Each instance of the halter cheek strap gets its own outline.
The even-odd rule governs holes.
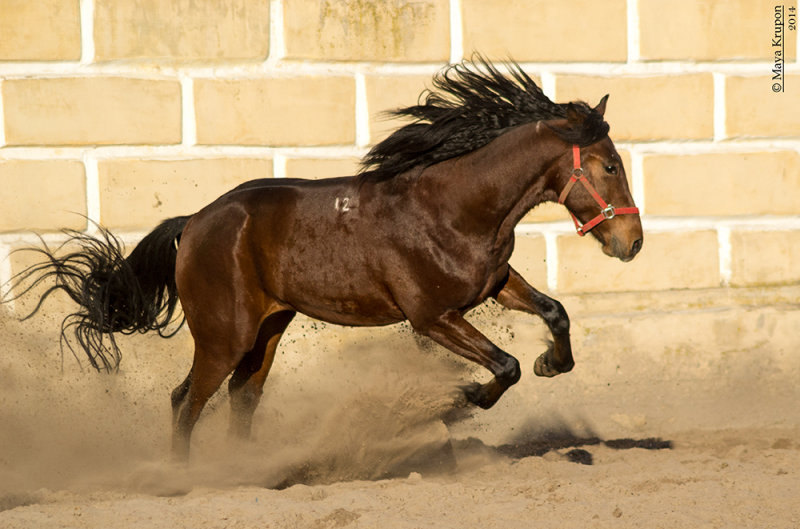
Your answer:
[[[580,149],[578,145],[573,145],[572,149],[573,155],[573,170],[569,180],[559,196],[558,203],[563,205],[566,199],[576,182],[581,182],[586,189],[598,204],[602,211],[596,216],[584,224],[581,224],[578,218],[571,211],[570,213],[574,222],[578,235],[583,236],[596,226],[602,222],[613,218],[617,215],[626,214],[639,214],[639,209],[635,207],[616,208],[607,203],[603,199],[585,176],[584,172],[581,166],[580,155]]]

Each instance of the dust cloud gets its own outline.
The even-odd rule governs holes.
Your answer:
[[[193,487],[252,485],[281,488],[296,483],[326,483],[344,480],[385,478],[409,473],[410,468],[445,470],[453,466],[448,429],[442,421],[462,399],[457,386],[477,374],[473,368],[451,354],[416,339],[406,326],[372,332],[328,326],[303,320],[290,327],[266,384],[264,396],[254,418],[253,440],[243,443],[227,436],[229,410],[226,383],[209,403],[195,429],[190,466],[171,464],[169,457],[171,413],[168,394],[183,378],[191,363],[191,340],[187,331],[170,340],[149,336],[121,337],[123,358],[119,374],[99,374],[58,348],[58,318],[43,316],[22,323],[7,315],[0,322],[6,349],[0,361],[0,438],[0,495],[13,503],[35,502],[45,491],[64,490],[80,492],[107,489],[167,495],[185,493]]]

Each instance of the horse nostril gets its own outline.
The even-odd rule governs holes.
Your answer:
[[[631,250],[631,254],[632,256],[638,254],[642,247],[643,241],[641,238],[633,242],[633,244]]]

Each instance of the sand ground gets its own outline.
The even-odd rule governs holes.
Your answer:
[[[124,339],[122,372],[111,377],[81,371],[72,356],[61,357],[57,344],[57,316],[43,317],[21,324],[7,317],[0,320],[5,346],[0,365],[0,527],[297,528],[382,527],[582,528],[587,527],[800,528],[800,365],[795,351],[768,342],[711,352],[682,347],[647,353],[613,345],[615,337],[581,328],[613,329],[608,319],[574,324],[577,364],[575,372],[550,379],[535,378],[531,368],[545,335],[541,324],[491,311],[475,316],[480,328],[521,359],[524,378],[490,411],[453,412],[457,384],[487,376],[441,350],[416,340],[404,326],[376,330],[339,329],[303,320],[293,322],[255,418],[254,440],[234,443],[226,437],[228,405],[224,390],[213,400],[198,425],[189,467],[169,463],[169,391],[182,379],[191,362],[189,337],[185,333],[168,342],[156,337],[138,336]],[[796,320],[768,308],[751,314],[765,325],[795,325]],[[617,324],[646,325],[629,316],[617,316]],[[730,322],[730,314],[709,316]]]

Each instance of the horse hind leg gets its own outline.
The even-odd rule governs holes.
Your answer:
[[[194,427],[202,411],[209,399],[217,390],[225,379],[234,369],[240,357],[233,354],[225,354],[224,350],[209,347],[199,344],[196,340],[194,362],[189,374],[182,384],[173,391],[172,397],[174,422],[172,448],[173,458],[179,461],[188,461],[191,436]]]
[[[177,424],[181,409],[182,409],[186,402],[186,397],[188,393],[192,378],[192,372],[191,369],[187,376],[181,384],[174,389],[171,395],[171,399],[173,419],[173,426],[174,428]]]
[[[253,415],[263,393],[263,386],[271,368],[279,341],[283,333],[296,314],[292,311],[281,311],[268,316],[262,323],[254,346],[242,359],[234,371],[229,382],[229,389],[231,409],[230,426],[229,435],[242,439],[247,439],[251,435]]]

